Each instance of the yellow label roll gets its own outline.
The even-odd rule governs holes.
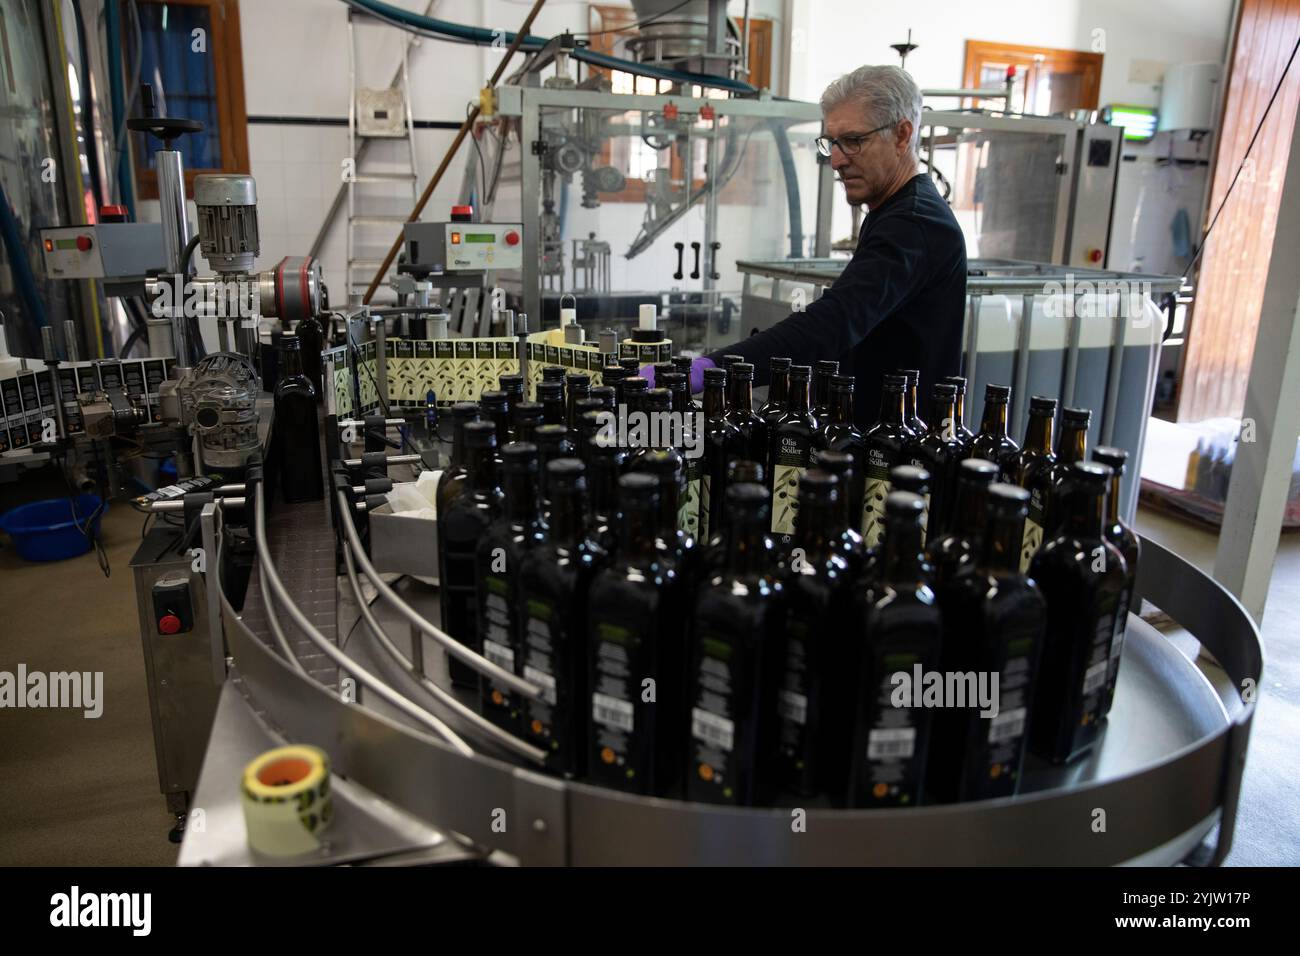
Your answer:
[[[296,745],[269,750],[250,762],[244,770],[241,785],[242,801],[249,846],[257,852],[271,856],[293,856],[317,850],[320,846],[320,835],[332,820],[332,798],[328,757],[322,750],[312,746]]]

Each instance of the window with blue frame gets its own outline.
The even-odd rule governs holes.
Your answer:
[[[182,0],[178,2],[138,1],[140,83],[153,86],[156,115],[197,120],[203,124],[203,131],[179,136],[173,147],[181,151],[187,175],[187,192],[195,173],[217,171],[247,171],[246,119],[244,112],[237,0]],[[136,132],[133,144],[137,175],[143,196],[157,196],[153,153],[165,145],[150,134]],[[137,98],[134,115],[144,114]]]

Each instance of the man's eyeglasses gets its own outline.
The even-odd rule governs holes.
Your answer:
[[[816,138],[815,143],[820,154],[827,157],[831,156],[833,146],[838,146],[845,156],[853,156],[859,153],[865,140],[872,135],[883,130],[892,128],[894,124],[890,123],[861,134],[847,134],[838,138],[823,136]]]

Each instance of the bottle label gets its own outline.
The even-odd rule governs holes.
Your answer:
[[[1127,587],[1121,594],[1116,613],[1114,631],[1112,638],[1107,671],[1107,704],[1114,691],[1126,633],[1128,613],[1131,597],[1131,593]]]
[[[885,500],[891,489],[889,475],[894,463],[881,448],[869,448],[866,455],[862,524],[862,533],[865,544],[869,547],[878,546],[883,538],[884,528]]]
[[[736,729],[734,707],[734,683],[732,669],[732,649],[728,641],[704,633],[699,636],[700,657],[696,676],[697,696],[691,711],[692,765],[691,788],[699,794],[701,786],[711,797],[716,795],[727,801],[734,798]]]
[[[1035,639],[1022,637],[1009,641],[1006,651],[1008,656],[999,673],[999,714],[988,722],[986,753],[978,768],[981,778],[974,782],[972,799],[1012,794],[1015,790],[1025,745],[1025,733],[1028,722],[1031,668]]]
[[[997,717],[990,720],[989,725],[988,742],[993,745],[1015,740],[1022,736],[1025,726],[1028,712],[1026,707],[1020,707],[1013,710],[1000,712]]]
[[[1081,732],[1092,733],[1102,714],[1110,660],[1110,653],[1116,625],[1115,610],[1115,598],[1110,598],[1097,616],[1090,653],[1081,679],[1081,709],[1080,718],[1076,728],[1076,749],[1078,744],[1078,736]]]
[[[692,463],[687,465],[687,479],[686,488],[679,506],[678,517],[678,529],[693,537],[699,537],[701,490],[702,478],[699,466]]]
[[[697,540],[707,543],[710,534],[709,521],[709,516],[711,505],[711,476],[706,472],[702,477],[700,485],[700,500],[698,512],[698,529]]]
[[[773,459],[771,518],[770,529],[772,533],[787,535],[794,533],[798,510],[798,488],[800,478],[810,465],[811,444],[796,436],[787,434],[777,436]]]
[[[509,583],[498,575],[489,575],[484,578],[481,592],[483,629],[482,640],[482,653],[485,658],[510,673],[515,673],[515,655],[513,645],[513,621],[509,597]],[[488,679],[483,685],[482,695],[485,713],[492,711],[507,715],[518,705],[511,689]]]
[[[556,644],[553,633],[553,623],[559,620],[550,604],[536,599],[528,599],[526,605],[528,616],[525,629],[522,672],[525,679],[541,688],[542,696],[540,700],[523,700],[522,707],[525,716],[524,727],[526,732],[542,742],[549,741],[552,749],[559,749],[561,742],[553,739],[558,730],[555,710],[558,706]]]
[[[1027,573],[1032,559],[1043,543],[1044,532],[1041,524],[1030,517],[1025,520],[1022,538],[1022,545],[1020,555],[1020,573]]]
[[[601,765],[620,771],[629,783],[648,769],[631,766],[636,727],[629,648],[634,636],[625,628],[607,623],[597,623],[591,630],[596,639],[594,679],[595,683],[591,698],[593,753]]]
[[[790,615],[787,619],[787,637],[784,675],[778,695],[778,702],[780,721],[780,747],[784,756],[797,763],[804,759],[805,754],[808,702],[806,646],[807,623]]]
[[[891,676],[896,672],[909,670],[920,658],[912,654],[891,654],[878,659],[877,673],[881,676],[873,701],[868,705],[869,727],[866,739],[865,758],[857,802],[859,806],[915,804],[918,796],[921,774],[919,721],[914,708],[893,706],[892,697],[895,688]]]

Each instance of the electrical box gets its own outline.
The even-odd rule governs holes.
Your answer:
[[[1213,129],[1215,112],[1218,99],[1222,68],[1217,61],[1179,64],[1169,68],[1164,77],[1159,113],[1158,130],[1191,130],[1204,131]]]
[[[479,272],[522,269],[523,263],[523,226],[517,223],[440,222],[406,223],[404,230],[408,259],[412,265],[429,267],[434,273],[461,272]]]
[[[97,225],[54,227],[40,230],[44,267],[49,278],[70,279],[121,279],[143,277],[152,271],[165,269],[166,264],[161,223],[102,223]]]

